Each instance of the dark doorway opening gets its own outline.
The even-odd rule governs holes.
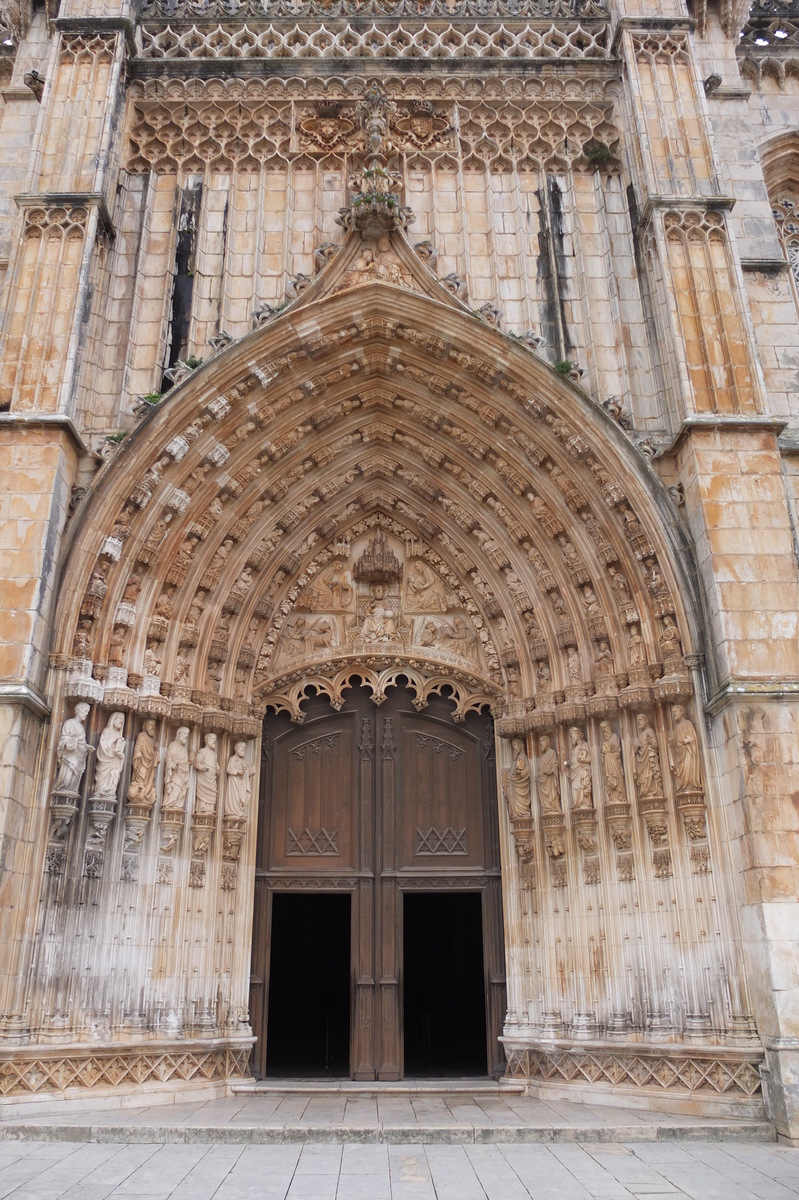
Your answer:
[[[406,1076],[455,1076],[487,1074],[487,1046],[481,893],[404,893],[404,1064]]]
[[[275,894],[272,903],[272,929],[267,1032],[267,1075],[348,1076],[350,1051],[350,895],[313,895]]]

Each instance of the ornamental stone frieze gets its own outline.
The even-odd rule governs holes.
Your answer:
[[[364,101],[345,86],[327,83],[324,89],[304,87],[306,100],[290,98],[276,81],[246,80],[237,89],[201,81],[147,81],[134,82],[129,89],[128,169],[169,172],[202,163],[204,168],[258,170],[265,164],[335,155],[348,161],[368,153],[359,112]],[[409,96],[407,81],[383,88],[389,104],[384,154],[434,161],[454,156],[473,166],[504,170],[512,161],[529,170],[539,165],[556,169],[566,162],[589,167],[596,162],[606,166],[615,162],[620,146],[613,101],[600,85],[564,87],[554,82],[544,95],[529,86],[526,93],[507,101],[496,96],[481,102],[448,99],[446,89],[421,79]]]

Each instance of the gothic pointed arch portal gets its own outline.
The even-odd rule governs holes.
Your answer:
[[[54,726],[41,792],[50,812],[40,838],[45,885],[29,1003],[31,1028],[79,1043],[91,1028],[133,1057],[155,1036],[180,1045],[213,1076],[243,1069],[251,1041],[247,1002],[261,725],[268,709],[302,723],[304,696],[319,693],[340,707],[354,676],[365,681],[377,706],[397,679],[408,680],[419,710],[446,690],[459,717],[487,708],[495,717],[508,995],[504,1032],[510,1072],[536,1080],[585,1078],[569,1048],[591,1040],[594,1086],[635,1090],[643,1084],[654,1092],[758,1107],[752,1028],[731,907],[723,897],[725,844],[699,699],[713,668],[680,519],[651,469],[609,416],[523,344],[501,335],[438,284],[400,233],[394,231],[367,254],[354,232],[320,277],[284,312],[186,377],[119,447],[74,517],[51,662]],[[111,765],[72,763],[79,786],[62,787],[55,771],[64,720],[80,743],[83,716],[70,716],[78,701],[92,705],[86,728]],[[118,983],[110,1001],[106,982],[112,961]]]

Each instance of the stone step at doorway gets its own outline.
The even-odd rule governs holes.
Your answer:
[[[344,1079],[309,1079],[305,1080],[259,1079],[232,1084],[231,1089],[232,1095],[272,1095],[277,1093],[309,1095],[321,1093],[338,1093],[363,1096],[400,1095],[524,1095],[524,1084],[486,1079],[415,1079],[396,1081],[367,1082]]]
[[[502,1089],[488,1081],[444,1089],[439,1082],[426,1089],[421,1082],[348,1088],[343,1080],[338,1087],[289,1087],[259,1092],[252,1089],[215,1100],[160,1104],[124,1109],[104,1108],[76,1111],[65,1102],[62,1111],[0,1118],[0,1141],[21,1139],[76,1142],[273,1144],[292,1143],[431,1144],[652,1142],[657,1141],[774,1142],[775,1128],[766,1121],[688,1116],[556,1100],[542,1100]]]

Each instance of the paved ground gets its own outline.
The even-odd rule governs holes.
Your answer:
[[[799,1152],[773,1144],[640,1142],[631,1144],[485,1145],[219,1145],[97,1144],[7,1141],[0,1143],[0,1200],[185,1200],[531,1200],[620,1200],[635,1197],[645,1200],[794,1200],[799,1194]]]

